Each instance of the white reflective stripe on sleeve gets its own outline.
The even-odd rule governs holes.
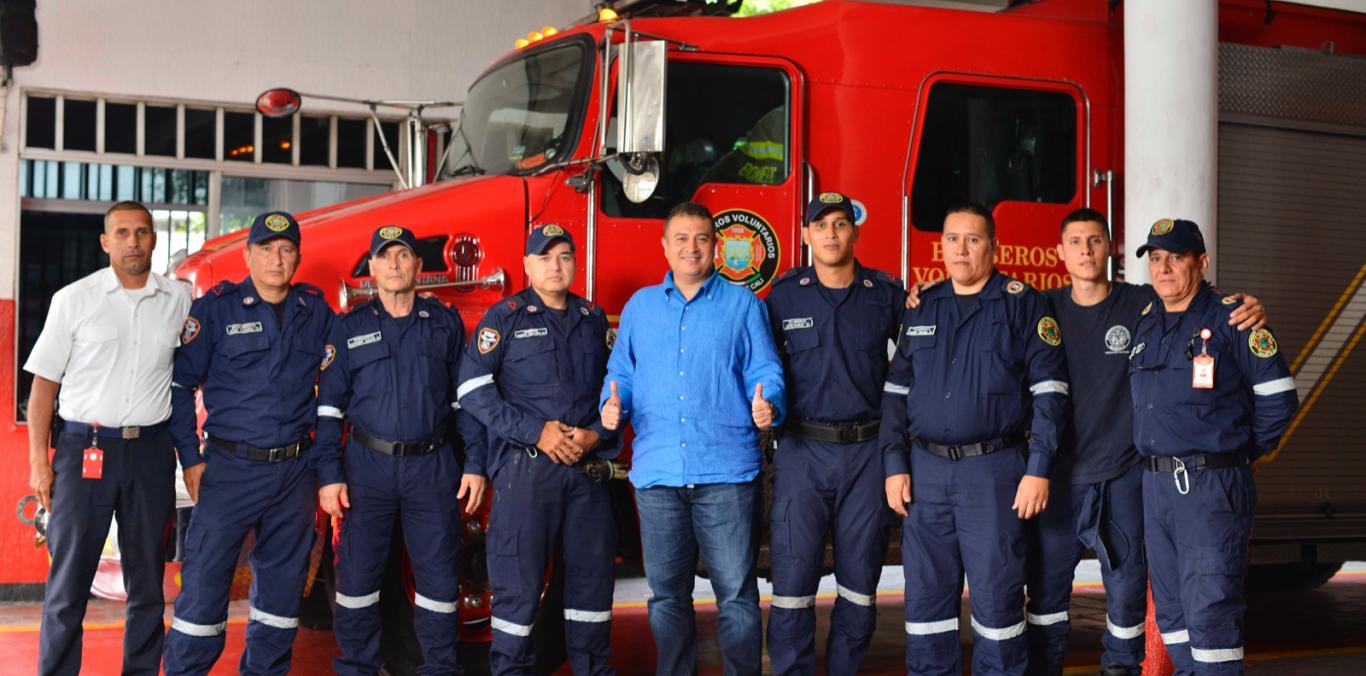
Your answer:
[[[251,606],[249,614],[249,620],[279,629],[297,629],[300,620],[296,617],[284,617],[265,612]]]
[[[1145,628],[1142,623],[1133,626],[1123,627],[1114,623],[1107,614],[1106,619],[1107,631],[1112,635],[1121,640],[1130,640],[1143,636]]]
[[[1255,394],[1259,396],[1268,396],[1297,389],[1293,377],[1288,376],[1282,378],[1263,383],[1255,384],[1253,388]]]
[[[491,374],[490,374],[469,379],[458,386],[456,396],[457,401],[470,392],[483,386],[490,384],[494,382],[494,376]]]
[[[566,608],[564,611],[565,620],[589,623],[602,623],[610,621],[611,617],[611,611],[590,611]]]
[[[522,625],[506,621],[495,616],[491,618],[491,627],[495,630],[501,631],[507,634],[524,637],[529,636],[532,630],[532,625]]]
[[[986,626],[981,623],[974,617],[971,617],[971,624],[975,632],[983,638],[995,641],[1003,641],[1015,638],[1023,635],[1026,628],[1026,623],[1022,621],[1014,625],[1001,628],[995,628]]]
[[[1069,395],[1069,385],[1066,381],[1052,380],[1047,380],[1036,383],[1030,387],[1031,394],[1038,395],[1048,393],[1054,393],[1064,395]]]
[[[803,596],[787,596],[773,595],[771,598],[771,606],[775,608],[790,609],[798,609],[814,607],[815,601],[815,595]]]
[[[1178,631],[1160,633],[1165,645],[1172,645],[1190,642],[1188,630],[1183,629]]]
[[[438,601],[417,593],[415,593],[414,604],[418,607],[434,612],[448,614],[455,613],[457,609],[457,604],[453,602]]]
[[[321,405],[317,409],[317,415],[322,416],[340,419],[343,418],[343,412],[338,408],[333,406]]]
[[[905,622],[905,630],[908,635],[930,635],[958,631],[959,627],[959,618],[953,618],[951,619],[933,622]]]
[[[895,384],[889,381],[884,384],[883,392],[898,395],[908,395],[910,391],[910,387]]]
[[[1043,614],[1026,613],[1026,618],[1029,624],[1040,626],[1047,626],[1069,621],[1069,616],[1068,611],[1062,611],[1057,613]]]
[[[836,590],[839,597],[857,605],[864,606],[874,606],[875,600],[873,595],[859,593],[841,585],[836,582]]]
[[[1206,663],[1215,663],[1242,660],[1244,657],[1244,650],[1241,646],[1236,648],[1220,649],[1200,649],[1192,647],[1190,650],[1191,656],[1194,661]]]
[[[190,636],[207,637],[216,636],[225,633],[226,627],[226,621],[211,625],[205,625],[188,622],[179,618],[173,617],[171,625],[171,629]]]
[[[335,594],[335,598],[337,605],[350,609],[360,609],[374,605],[379,602],[380,594],[379,590],[369,594],[358,596],[351,596],[345,595],[339,592]]]

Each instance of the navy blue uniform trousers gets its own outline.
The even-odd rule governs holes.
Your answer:
[[[1243,674],[1243,618],[1247,607],[1243,594],[1248,554],[1248,543],[1257,494],[1250,467],[1244,466],[1190,471],[1188,493],[1181,494],[1172,474],[1144,472],[1145,536],[1157,624],[1177,674]]]
[[[169,433],[164,428],[149,438],[131,440],[100,438],[99,445],[104,451],[102,479],[82,479],[83,450],[91,443],[89,434],[62,433],[58,438],[53,459],[52,509],[47,528],[48,547],[52,560],[47,581],[40,635],[40,675],[76,674],[81,671],[82,624],[94,578],[113,515],[117,514],[120,557],[127,598],[122,673],[127,674],[156,674],[159,668],[164,630],[163,580],[168,531],[175,503],[175,455]]]
[[[1027,571],[1029,666],[1030,674],[1061,674],[1070,630],[1069,608],[1075,570],[1085,547],[1091,548],[1099,559],[1106,598],[1106,632],[1102,638],[1102,666],[1121,665],[1137,671],[1144,658],[1144,624],[1146,612],[1147,569],[1143,546],[1142,468],[1136,464],[1121,475],[1108,481],[1067,485],[1054,482],[1045,511],[1025,526],[1032,543]]]
[[[240,674],[284,674],[289,671],[310,550],[315,540],[316,482],[314,471],[305,456],[274,463],[254,461],[207,443],[205,447],[206,464],[185,545],[185,559],[182,566],[182,590],[176,600],[172,625],[167,635],[164,667],[166,675],[207,674],[224,649],[230,587],[246,535],[253,531],[256,537],[250,555],[252,582],[250,593],[251,608],[246,631],[246,645],[238,666]]]
[[[381,620],[379,609],[380,589],[396,522],[401,526],[415,581],[414,627],[424,658],[420,674],[460,674],[456,647],[459,631],[457,610],[460,526],[459,505],[456,496],[461,471],[449,445],[425,455],[396,458],[371,449],[351,438],[343,453],[350,505],[338,530],[335,561],[337,588],[334,630],[340,643],[348,648],[334,663],[337,674],[374,674],[379,672]]]
[[[556,464],[539,452],[510,451],[511,456],[493,475],[494,494],[488,533],[488,567],[493,596],[491,663],[493,674],[536,674],[531,634],[551,557],[558,552],[565,568],[564,612],[566,647],[574,674],[584,676],[614,673],[608,661],[614,576],[615,529],[607,486],[591,479],[572,466]]]
[[[875,595],[887,544],[887,530],[884,520],[885,499],[881,453],[875,440],[859,443],[841,444],[813,440],[788,433],[781,441],[775,456],[774,495],[770,518],[773,589],[768,629],[768,650],[774,674],[816,674],[815,635],[815,600],[821,573],[827,535],[832,534],[837,592],[826,649],[826,672],[830,674],[856,674],[868,649],[875,626]]]

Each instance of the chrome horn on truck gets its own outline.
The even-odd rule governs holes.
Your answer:
[[[417,288],[418,293],[440,289],[457,288],[475,290],[502,289],[506,282],[506,276],[504,270],[500,267],[477,279],[441,282],[437,283],[424,284],[419,281]],[[350,285],[342,278],[340,287],[339,304],[342,309],[348,308],[353,299],[362,299],[374,296],[377,292],[375,287],[368,285]]]

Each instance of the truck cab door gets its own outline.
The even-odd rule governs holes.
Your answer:
[[[1065,268],[1056,253],[1059,223],[1074,209],[1090,205],[1091,192],[1085,179],[1090,172],[1089,106],[1083,91],[1075,84],[1057,81],[939,73],[927,79],[919,94],[904,189],[906,198],[908,283],[931,281],[945,277],[939,239],[947,208],[971,200],[993,210],[1000,248],[995,261],[998,270],[1043,290],[1068,284]]]
[[[641,204],[629,201],[622,186],[622,167],[614,160],[599,174],[600,182],[591,208],[596,209],[596,300],[609,308],[620,308],[638,287],[659,283],[667,269],[661,245],[665,217],[674,206],[689,200],[706,206],[714,213],[718,236],[716,268],[725,279],[763,294],[778,272],[800,261],[799,221],[803,190],[801,130],[801,73],[789,62],[775,58],[671,52],[667,69],[665,143],[659,158],[659,182],[653,194]],[[616,133],[608,132],[609,153]]]

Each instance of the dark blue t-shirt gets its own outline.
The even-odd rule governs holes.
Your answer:
[[[1053,475],[1076,484],[1101,482],[1117,477],[1138,461],[1138,455],[1133,443],[1133,423],[1128,356],[1140,313],[1147,304],[1157,300],[1150,287],[1115,282],[1108,297],[1093,306],[1080,306],[1072,300],[1070,285],[1046,291],[1060,326],[1068,367],[1071,393],[1068,401],[1072,407],[1071,424],[1062,435]]]

